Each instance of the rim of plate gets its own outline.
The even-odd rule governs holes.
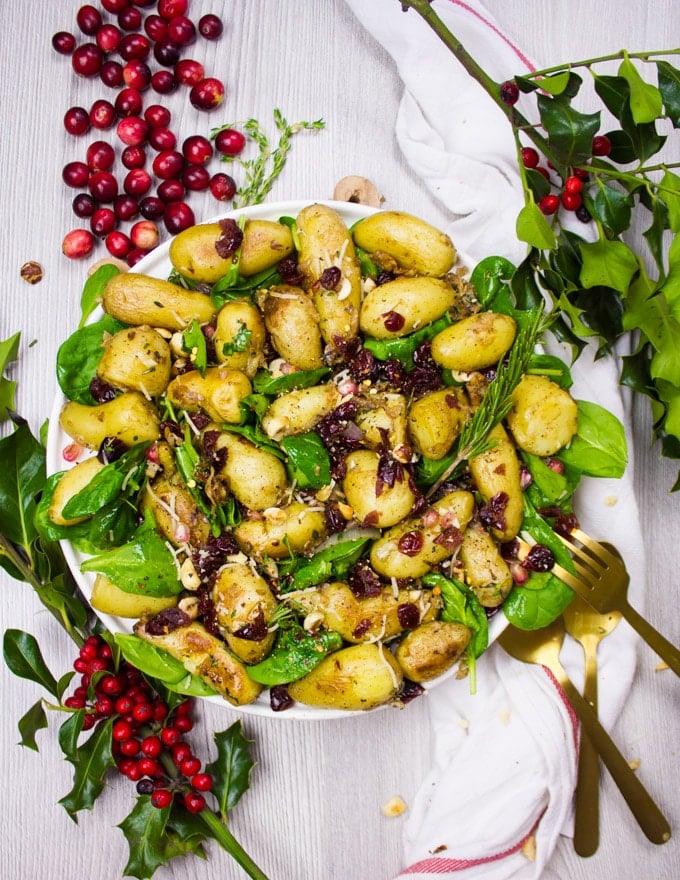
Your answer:
[[[318,199],[308,199],[267,203],[222,212],[195,225],[201,225],[229,218],[236,219],[244,216],[250,219],[277,219],[282,216],[295,215],[311,204],[327,205],[337,211],[348,225],[383,209],[352,203]],[[270,708],[268,688],[254,702],[241,706],[234,706],[219,695],[199,698],[240,713],[276,719],[322,721],[361,716],[373,716],[375,712],[396,707],[388,704],[368,711],[329,709],[296,703],[286,710],[275,712]],[[59,426],[59,414],[66,400],[57,383],[56,397],[49,420],[46,450],[47,476],[73,466],[77,462],[65,463],[61,452],[72,440]],[[171,267],[169,252],[172,237],[159,245],[136,264],[130,271],[158,278],[167,278]],[[95,575],[81,572],[80,567],[88,556],[77,550],[65,539],[60,544],[71,573],[89,604]],[[91,609],[111,633],[131,633],[133,620],[110,615]],[[508,624],[505,617],[500,610],[489,621],[489,646],[499,637]],[[454,676],[457,668],[456,663],[452,668],[434,680],[423,684],[425,697],[428,692]],[[99,307],[88,319],[88,323],[101,316],[102,311]]]

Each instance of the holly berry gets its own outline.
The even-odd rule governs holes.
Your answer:
[[[593,137],[592,146],[592,150],[593,156],[602,157],[608,156],[611,152],[612,146],[611,140],[605,135],[597,135]]]
[[[582,198],[579,192],[571,192],[564,190],[561,196],[561,202],[565,209],[571,211],[575,211],[582,205]]]
[[[163,809],[167,807],[173,802],[173,793],[166,789],[157,789],[151,796],[150,801],[153,806],[159,809]]]
[[[509,106],[512,106],[516,104],[519,98],[519,88],[515,82],[511,80],[501,83],[500,91],[500,95],[502,102]]]
[[[523,165],[527,168],[535,169],[538,165],[539,161],[539,154],[533,147],[524,147],[521,151]]]
[[[548,194],[539,201],[539,209],[546,215],[551,215],[555,213],[559,207],[560,201],[559,197],[553,194]]]

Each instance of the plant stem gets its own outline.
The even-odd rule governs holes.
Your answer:
[[[534,79],[554,73],[573,69],[579,67],[584,67],[588,68],[596,64],[609,61],[622,60],[626,57],[646,61],[655,56],[660,56],[680,54],[680,49],[675,49],[640,52],[630,52],[623,50],[610,54],[548,67],[527,74],[527,78]]]
[[[204,808],[198,815],[208,827],[221,847],[239,864],[252,880],[268,880],[267,877],[253,861],[216,814],[208,808]]]

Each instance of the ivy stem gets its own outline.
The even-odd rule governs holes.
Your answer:
[[[267,876],[257,866],[213,810],[205,808],[197,815],[207,825],[214,837],[222,848],[231,855],[252,880],[268,880]]]

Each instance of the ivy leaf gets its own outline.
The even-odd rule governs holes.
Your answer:
[[[668,219],[670,230],[675,233],[680,232],[680,176],[667,169],[657,187],[658,196],[666,207],[668,212]]]
[[[580,275],[581,284],[586,288],[601,286],[612,288],[625,295],[628,289],[634,274],[638,269],[638,261],[632,250],[624,242],[599,239],[593,242],[585,242],[580,245],[580,249],[583,262]]]
[[[663,60],[656,61],[659,88],[666,113],[675,128],[680,127],[680,71],[669,63]]]
[[[0,343],[0,421],[6,420],[14,409],[15,403],[16,382],[5,377],[4,374],[6,367],[17,359],[18,350],[21,334],[18,332],[6,340]]]
[[[17,676],[34,682],[42,686],[53,696],[58,696],[58,683],[48,668],[44,660],[37,641],[33,635],[20,630],[9,629],[4,633],[3,646],[3,653],[5,661],[10,670]]]
[[[531,246],[542,250],[546,249],[550,250],[556,247],[557,243],[555,234],[545,216],[532,199],[522,207],[517,218],[516,225],[516,233],[518,238]]]
[[[213,734],[218,751],[218,758],[207,766],[205,771],[213,776],[214,784],[213,793],[218,801],[220,812],[224,821],[227,815],[250,785],[250,776],[254,763],[250,757],[249,750],[250,741],[243,736],[241,721],[237,720],[227,730]]]
[[[42,700],[38,700],[22,717],[18,723],[18,728],[21,735],[20,745],[34,750],[39,751],[35,736],[38,731],[48,727],[47,719]]]
[[[592,140],[600,126],[600,113],[584,114],[577,111],[565,101],[555,100],[539,94],[536,99],[543,127],[547,130],[549,145],[558,162],[565,167],[579,165],[587,161],[592,153]]]
[[[59,801],[73,820],[77,822],[77,812],[84,809],[91,809],[104,786],[104,778],[107,770],[115,765],[112,753],[112,744],[111,731],[114,719],[110,718],[98,723],[88,739],[70,755],[65,756],[74,767],[74,782],[72,790]]]
[[[629,58],[625,57],[619,67],[618,73],[628,84],[630,91],[630,105],[633,119],[638,125],[655,121],[662,112],[663,106],[661,94],[657,87],[645,81]]]
[[[629,228],[631,221],[631,206],[628,196],[611,185],[599,186],[592,204],[595,214],[608,232],[615,236],[620,234]]]

